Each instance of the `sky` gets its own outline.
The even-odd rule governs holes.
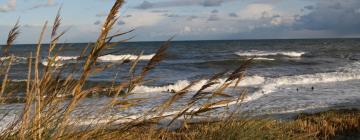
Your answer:
[[[132,41],[163,41],[175,36],[175,40],[222,40],[245,39],[285,39],[308,38],[335,38],[360,37],[360,0],[127,0],[119,12],[120,19],[115,26],[115,30],[127,31],[132,29],[136,29],[128,36],[136,36]],[[19,18],[21,26],[21,33],[16,43],[21,44],[36,43],[42,26],[47,20],[51,25],[59,8],[62,7],[61,12],[62,21],[61,30],[67,31],[61,41],[68,43],[92,42],[96,39],[102,23],[115,0],[0,0],[0,44],[4,44],[8,33],[11,28]],[[50,29],[48,29],[46,36],[45,43],[49,40],[49,36]]]

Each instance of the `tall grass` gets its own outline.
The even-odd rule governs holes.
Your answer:
[[[60,9],[56,16],[51,31],[51,39],[48,51],[47,65],[41,73],[40,71],[39,64],[41,60],[40,52],[42,48],[43,39],[49,22],[45,22],[38,40],[34,54],[29,53],[25,100],[23,110],[17,120],[9,125],[6,129],[1,131],[0,138],[9,139],[82,139],[99,138],[113,133],[107,131],[112,130],[126,134],[134,128],[156,126],[163,120],[168,120],[169,126],[180,118],[184,118],[184,126],[187,120],[202,114],[216,109],[230,102],[242,100],[241,98],[235,97],[225,93],[224,90],[233,84],[238,84],[244,76],[246,68],[251,63],[251,59],[229,74],[223,72],[215,75],[187,102],[185,107],[174,113],[169,114],[168,111],[172,111],[171,106],[180,99],[190,93],[189,89],[199,81],[194,81],[189,85],[173,94],[169,98],[140,115],[136,117],[130,115],[116,116],[110,116],[102,115],[114,109],[121,111],[126,110],[133,106],[141,106],[144,100],[150,100],[130,97],[133,91],[136,87],[145,83],[145,78],[149,72],[155,68],[166,56],[166,51],[171,45],[169,40],[160,46],[154,57],[142,68],[138,72],[138,65],[141,55],[135,60],[131,62],[124,59],[122,65],[130,63],[129,74],[128,79],[123,79],[121,83],[112,82],[114,84],[105,86],[96,85],[89,87],[84,86],[90,76],[97,72],[101,72],[112,65],[98,65],[97,61],[100,56],[104,55],[103,51],[120,43],[129,40],[130,38],[113,42],[115,38],[131,32],[131,31],[110,35],[114,25],[117,22],[119,9],[123,4],[124,0],[116,0],[107,17],[102,27],[98,38],[94,44],[90,44],[80,55],[79,59],[83,59],[85,63],[79,63],[76,65],[82,65],[80,70],[74,68],[72,73],[65,76],[61,76],[63,70],[72,66],[66,65],[59,67],[56,66],[62,61],[57,59],[58,55],[57,51],[59,38],[65,34],[65,31],[58,32],[61,22]],[[113,97],[99,110],[90,110],[95,113],[97,119],[92,123],[83,125],[83,121],[88,117],[95,114],[89,112],[77,113],[77,107],[88,94],[105,91]],[[7,88],[8,74],[12,64],[13,56],[7,61],[2,63],[2,70],[3,80],[0,95],[4,97],[6,86]],[[3,56],[9,56],[8,50],[12,45],[19,33],[19,22],[17,22],[14,27],[9,33],[7,45],[3,49]],[[217,83],[221,77],[227,77],[226,82],[221,85],[216,89],[209,92],[203,92]],[[71,95],[71,98],[59,98],[65,94]],[[224,98],[220,100],[211,100],[217,97]],[[74,78],[73,74],[81,75],[77,78]]]
[[[209,77],[208,81],[195,93],[189,90],[200,81],[195,80],[181,90],[176,91],[160,102],[154,105],[145,112],[129,114],[111,114],[115,112],[129,111],[131,107],[144,106],[148,100],[157,100],[157,98],[136,98],[131,96],[135,88],[147,82],[146,77],[159,63],[166,58],[167,50],[171,45],[171,39],[161,45],[152,59],[142,69],[138,66],[142,52],[134,61],[125,60],[117,67],[128,69],[127,78],[122,79],[120,83],[115,82],[116,76],[111,84],[105,84],[92,85],[88,84],[89,77],[114,65],[101,64],[97,62],[98,58],[105,55],[104,50],[131,39],[132,37],[115,41],[115,39],[133,31],[110,33],[118,19],[119,8],[123,5],[124,0],[116,0],[108,15],[94,44],[90,44],[82,50],[75,65],[65,64],[60,67],[61,60],[57,57],[63,46],[58,46],[58,41],[67,31],[58,31],[61,24],[60,8],[52,25],[50,37],[51,38],[47,56],[47,65],[41,72],[39,64],[41,60],[40,51],[44,49],[42,45],[48,22],[44,24],[34,52],[29,53],[27,78],[24,86],[25,100],[21,113],[4,129],[0,131],[0,139],[129,139],[328,139],[341,132],[358,129],[360,125],[359,114],[349,113],[342,115],[333,112],[311,116],[304,115],[290,122],[275,121],[267,119],[250,119],[238,117],[239,109],[227,110],[227,104],[234,103],[240,104],[246,96],[246,89],[240,90],[238,96],[226,93],[230,86],[237,86],[245,76],[247,68],[251,65],[252,59],[247,60],[235,70],[220,72]],[[0,94],[0,103],[6,103],[14,91],[9,85],[9,74],[15,56],[9,52],[20,32],[19,20],[9,32],[7,43],[2,49],[2,56],[0,70],[0,75],[2,79]],[[87,110],[80,110],[79,107],[87,96],[94,93],[101,94],[111,97],[100,107],[86,106]],[[216,111],[220,118],[214,118],[207,113]],[[182,101],[182,106],[178,106],[177,102],[184,98],[188,100]],[[171,129],[174,125],[179,125],[178,129]],[[69,73],[62,73],[67,69],[71,69]],[[226,79],[224,83],[219,83],[222,78]],[[219,114],[225,114],[222,118]],[[175,111],[173,106],[178,107]],[[130,67],[121,67],[126,65]]]

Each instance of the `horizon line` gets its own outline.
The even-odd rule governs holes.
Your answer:
[[[210,41],[248,41],[267,40],[324,40],[329,39],[327,40],[345,39],[360,39],[360,37],[319,37],[317,38],[263,38],[245,39],[208,39],[200,40],[202,39],[196,40],[171,40],[171,42],[193,42]],[[165,42],[168,40],[160,41],[162,40],[147,41],[143,41],[139,40],[141,41],[132,41],[122,42],[125,43],[141,43],[158,42]],[[60,44],[92,44],[96,42],[71,42],[67,43],[63,42],[64,43],[57,43]],[[15,43],[12,45],[33,45],[37,43],[35,43]],[[51,43],[42,43],[43,45],[47,45]],[[7,45],[5,44],[0,44],[0,46]],[[115,40],[114,42],[116,42]]]

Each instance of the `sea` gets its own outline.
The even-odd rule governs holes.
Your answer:
[[[239,83],[239,88],[246,89],[247,93],[240,110],[256,116],[261,116],[265,115],[285,117],[300,113],[308,113],[334,109],[360,108],[360,39],[299,39],[285,40],[235,40],[213,41],[172,41],[171,46],[167,51],[165,59],[154,68],[146,77],[147,82],[135,88],[132,96],[141,98],[154,97],[161,97],[165,98],[171,96],[170,90],[180,90],[195,80],[203,80],[190,89],[190,92],[195,92],[214,74],[225,71],[231,71],[237,68],[247,60],[253,58],[252,64],[247,68],[245,78]],[[122,65],[124,59],[134,60],[141,53],[140,61],[138,65],[139,69],[147,64],[157,50],[165,42],[130,42],[120,44],[108,49],[104,50],[103,54],[98,60],[98,65],[110,64],[113,66],[91,76],[88,81],[101,83],[114,81],[120,82],[129,75],[128,71],[129,66]],[[26,58],[35,53],[36,45],[25,44],[12,46],[10,53],[15,55],[15,60],[10,71],[9,78],[13,80],[25,80],[28,72]],[[58,58],[62,62],[55,67],[60,67],[66,64],[81,64],[85,62],[76,60],[87,43],[78,44],[59,44],[62,48]],[[161,98],[155,98],[147,102],[145,106],[135,108],[127,113],[141,113],[152,105],[161,102]],[[46,60],[48,45],[44,44],[41,50],[40,72],[47,65]],[[1,113],[10,108],[14,110],[22,107],[22,103],[0,104]],[[85,99],[87,103],[101,104],[108,97],[95,97],[89,99]],[[241,90],[230,89],[226,91],[237,95]],[[67,75],[69,71],[64,70],[63,75]]]

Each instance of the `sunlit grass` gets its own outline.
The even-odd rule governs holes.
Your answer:
[[[246,97],[245,90],[241,90],[237,96],[226,93],[226,89],[233,85],[237,86],[245,76],[246,69],[251,65],[252,59],[246,61],[235,70],[222,72],[209,76],[209,80],[196,93],[190,93],[190,88],[200,81],[195,80],[184,88],[173,93],[169,97],[140,114],[108,115],[112,111],[125,111],[135,106],[143,106],[143,100],[152,100],[131,97],[135,88],[147,82],[146,77],[166,56],[167,49],[171,46],[171,39],[160,46],[156,53],[148,63],[141,69],[138,65],[142,53],[135,60],[131,61],[124,59],[119,67],[127,65],[128,77],[124,79],[120,83],[114,82],[103,84],[89,84],[88,78],[114,65],[108,64],[101,64],[97,63],[98,58],[102,56],[105,49],[118,45],[130,38],[113,41],[118,37],[131,32],[119,32],[109,35],[118,19],[118,12],[124,1],[117,0],[110,11],[102,27],[98,38],[94,44],[90,44],[79,55],[79,62],[73,65],[56,65],[62,61],[57,59],[59,51],[63,47],[57,44],[60,37],[64,35],[65,31],[59,32],[58,29],[61,24],[60,9],[53,23],[51,33],[51,40],[47,60],[47,65],[41,72],[39,67],[43,40],[48,25],[48,21],[44,25],[34,52],[29,54],[27,79],[23,82],[13,83],[8,78],[14,56],[8,52],[20,32],[20,26],[18,21],[9,33],[7,44],[2,48],[2,56],[10,59],[1,61],[0,73],[3,78],[0,93],[1,103],[22,102],[23,110],[16,120],[0,132],[1,139],[318,139],[327,139],[339,133],[358,129],[360,115],[356,112],[331,112],[307,116],[301,116],[293,121],[287,121],[283,122],[269,119],[254,119],[244,118],[236,111],[226,110],[226,104],[233,103],[239,104]],[[83,100],[95,93],[110,97],[102,107],[98,108],[90,107],[79,114],[77,108]],[[228,114],[213,120],[196,122],[196,118],[212,118],[206,114],[217,109]],[[184,102],[179,110],[172,110],[172,106],[189,93],[191,98]],[[63,69],[73,69],[71,73],[62,76]],[[24,96],[13,96],[13,93],[23,91]],[[90,123],[85,123],[89,117],[96,118]],[[220,77],[226,79],[224,83],[219,82]],[[209,92],[209,87],[217,87]],[[78,79],[73,75],[79,75]]]

